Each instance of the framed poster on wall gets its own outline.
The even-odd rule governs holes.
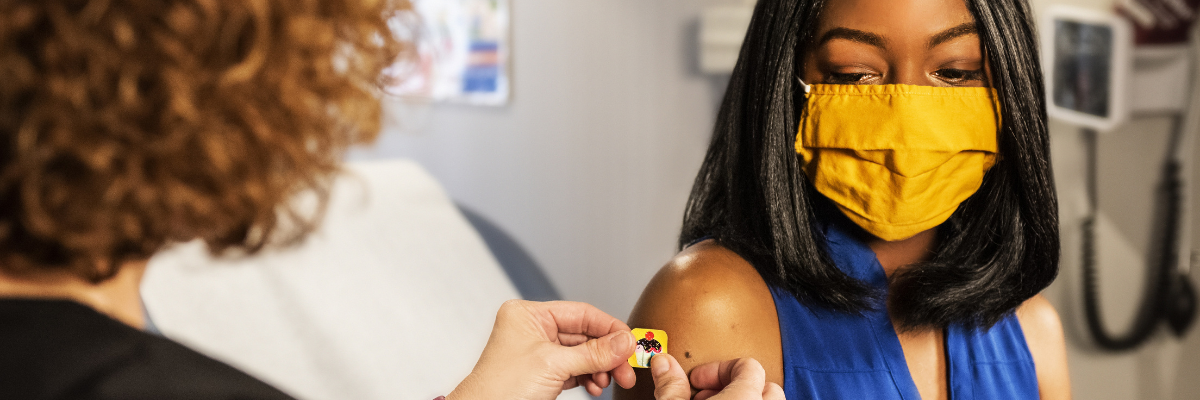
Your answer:
[[[498,106],[507,104],[510,95],[509,60],[510,51],[509,32],[509,0],[411,0],[413,10],[394,17],[392,25],[394,32],[402,39],[412,44],[406,56],[386,71],[388,78],[387,93],[406,99],[447,103]]]

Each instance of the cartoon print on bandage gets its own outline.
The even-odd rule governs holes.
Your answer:
[[[649,368],[652,358],[657,355],[667,353],[667,335],[665,331],[648,329],[633,329],[632,333],[637,340],[634,353],[629,360],[629,364],[634,367],[641,368]]]

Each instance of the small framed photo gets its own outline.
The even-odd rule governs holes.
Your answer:
[[[1040,27],[1042,46],[1042,58],[1046,84],[1048,113],[1051,117],[1080,126],[1101,131],[1109,131],[1124,122],[1128,117],[1127,88],[1132,61],[1131,52],[1132,43],[1131,28],[1126,21],[1117,15],[1078,7],[1056,5],[1048,8]]]
[[[410,0],[412,8],[393,17],[389,24],[397,38],[409,44],[410,50],[384,72],[385,92],[403,99],[487,106],[503,106],[508,104],[510,95],[510,57],[511,53],[509,0]]]

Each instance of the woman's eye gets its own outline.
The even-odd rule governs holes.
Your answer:
[[[976,81],[983,81],[984,73],[982,69],[974,70],[967,70],[946,68],[934,72],[934,75],[946,82],[951,83],[962,83]]]
[[[870,77],[870,74],[864,73],[834,73],[832,72],[827,74],[826,82],[832,84],[855,84],[862,83],[866,78]]]

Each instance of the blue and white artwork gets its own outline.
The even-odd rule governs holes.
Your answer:
[[[443,102],[498,106],[507,104],[510,90],[509,77],[509,13],[508,0],[412,0],[413,10],[397,16],[392,26],[399,37],[411,44],[408,52],[388,71],[389,79],[388,93],[405,98]]]

